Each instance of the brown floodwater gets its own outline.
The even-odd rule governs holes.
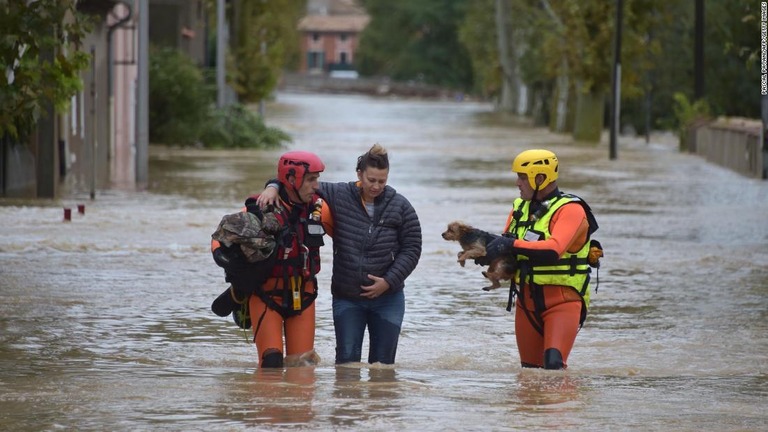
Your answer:
[[[617,160],[609,160],[607,144],[581,144],[495,112],[487,103],[380,99],[358,96],[280,93],[266,108],[268,123],[288,131],[295,139],[287,148],[316,151],[328,165],[322,181],[352,181],[357,156],[377,142],[389,149],[392,166],[388,183],[411,200],[421,219],[424,237],[423,257],[406,285],[406,314],[395,367],[360,364],[336,367],[330,301],[330,247],[324,247],[318,306],[316,348],[322,359],[317,367],[258,372],[250,336],[210,311],[210,303],[224,288],[223,274],[210,257],[208,240],[223,215],[239,210],[246,196],[259,191],[272,173],[281,150],[215,151],[151,148],[148,191],[101,190],[91,202],[86,191],[54,201],[0,200],[0,430],[71,430],[551,430],[746,431],[766,429],[768,381],[768,182],[746,178],[691,155],[677,152],[672,138],[657,135],[649,144],[635,138],[620,138]],[[590,316],[578,337],[566,371],[521,370],[515,344],[513,315],[505,311],[506,292],[482,292],[485,282],[476,266],[459,267],[455,260],[458,245],[440,239],[446,223],[457,218],[489,230],[500,231],[517,192],[510,166],[515,153],[536,146],[556,151],[561,162],[560,187],[589,201],[601,226],[595,236],[606,249]],[[62,207],[86,204],[85,215],[73,211],[72,222],[62,222]]]

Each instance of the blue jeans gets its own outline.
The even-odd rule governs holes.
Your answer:
[[[334,297],[332,303],[334,324],[336,339],[336,364],[361,361],[361,352],[365,330],[367,325],[369,336],[369,348],[368,363],[394,364],[400,331],[405,311],[405,300],[403,290],[395,293],[383,295],[374,299],[354,299]]]

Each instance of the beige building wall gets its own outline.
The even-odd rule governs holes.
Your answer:
[[[110,167],[112,185],[119,188],[131,188],[135,187],[136,176],[135,172],[136,118],[136,96],[138,69],[137,61],[138,33],[133,30],[137,25],[137,15],[135,11],[130,21],[114,31],[112,39],[113,47],[113,76],[112,139],[110,151],[111,156]],[[126,8],[120,4],[118,8]]]

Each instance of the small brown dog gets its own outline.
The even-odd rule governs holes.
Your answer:
[[[486,255],[486,245],[497,237],[485,231],[478,229],[459,221],[454,221],[449,223],[446,230],[442,234],[443,239],[450,241],[458,241],[463,250],[458,253],[458,261],[463,268],[467,259],[475,259]],[[483,288],[483,290],[488,291],[500,288],[500,280],[510,280],[514,275],[516,269],[514,257],[501,257],[490,263],[488,270],[482,272],[483,276],[491,281],[491,285]]]

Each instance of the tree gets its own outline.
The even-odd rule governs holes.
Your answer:
[[[220,108],[213,108],[213,93],[205,86],[202,72],[186,54],[174,48],[153,48],[150,53],[150,104],[150,141],[158,144],[181,145],[201,145],[211,148],[273,148],[291,140],[290,136],[282,130],[266,126],[261,118],[239,103]]]
[[[299,51],[298,45],[299,35],[295,25],[306,10],[306,0],[270,0],[266,1],[236,0],[231,3],[229,18],[231,32],[230,41],[230,54],[228,60],[230,75],[230,82],[242,102],[256,102],[267,98],[276,87],[281,72],[287,64],[296,64]]]
[[[502,89],[499,101],[499,107],[505,111],[512,112],[516,110],[518,100],[519,90],[517,56],[516,46],[511,23],[513,17],[512,4],[512,0],[495,0],[495,9],[498,51],[499,53],[499,62],[501,66]]]
[[[623,71],[643,70],[632,82],[626,82],[633,77],[624,76],[622,90],[622,122],[633,126],[639,131],[650,129],[678,129],[680,120],[673,110],[681,94],[688,100],[694,100],[694,3],[687,0],[677,0],[666,2],[648,0],[642,3],[646,9],[635,8],[632,13],[646,22],[645,31],[633,30],[636,37],[645,41],[645,48],[631,52],[624,51]],[[760,75],[756,61],[760,51],[759,28],[759,4],[745,0],[732,1],[712,0],[705,3],[705,84],[704,99],[714,115],[744,116],[756,118],[760,116],[759,83]],[[625,28],[637,28],[638,24],[629,15]]]
[[[554,20],[560,23],[563,32],[554,38],[548,38],[550,57],[550,69],[563,71],[563,64],[567,65],[567,72],[573,80],[573,85],[576,92],[576,107],[573,132],[575,139],[589,141],[599,141],[603,125],[603,119],[605,94],[610,87],[611,79],[611,57],[614,28],[614,10],[605,6],[603,1],[596,0],[584,1],[568,0],[551,4]],[[549,10],[549,1],[543,0]],[[565,91],[562,85],[558,91]]]
[[[472,85],[472,69],[468,51],[458,40],[458,28],[465,15],[466,0],[364,0],[361,2],[372,19],[361,36],[359,48],[356,54],[356,67],[364,75],[386,75],[397,81],[414,81],[460,89],[470,89]]]
[[[577,140],[598,141],[604,124],[605,96],[611,85],[612,58],[614,47],[616,2],[608,3],[614,7],[607,7],[605,2],[597,0],[551,2],[547,0],[537,0],[548,20],[537,19],[533,21],[538,28],[530,32],[527,41],[531,56],[522,60],[542,62],[539,66],[524,65],[523,69],[525,78],[530,80],[537,72],[556,81],[553,104],[553,129],[558,131],[571,130],[566,119],[572,119],[574,136]],[[658,53],[658,43],[647,37],[654,16],[650,12],[655,2],[651,0],[625,0],[624,5],[624,35],[622,45],[622,65],[627,67],[622,67],[621,98],[637,98],[643,94],[643,83],[642,78],[653,65],[645,56]]]
[[[650,1],[644,2],[645,9],[641,10],[632,7],[636,2],[626,9],[624,27],[631,30],[627,33],[629,40],[635,39],[637,44],[622,47],[622,55],[621,124],[630,125],[638,131],[646,131],[654,125],[660,117],[672,118],[673,94],[680,91],[690,84],[692,93],[693,38],[691,18],[694,4],[688,0],[666,2]],[[644,28],[638,28],[640,24],[636,20],[638,16],[643,16]],[[641,71],[625,76],[625,71]],[[665,121],[665,127],[672,127],[671,122]],[[690,5],[691,14],[686,13]],[[689,61],[684,60],[690,55]]]
[[[187,55],[175,48],[152,46],[149,57],[149,142],[188,145],[195,144],[199,139],[209,115],[214,95],[206,89],[202,72]]]
[[[493,14],[488,12],[493,11],[495,0],[475,0],[469,4],[465,17],[459,28],[459,41],[466,47],[471,63],[474,77],[473,88],[486,98],[499,97],[501,90],[501,67],[499,58],[498,45],[493,42],[497,40],[497,32]]]
[[[4,75],[0,80],[0,137],[8,136],[20,142],[25,140],[34,130],[46,106],[53,104],[58,111],[66,108],[71,96],[81,89],[80,71],[88,67],[90,56],[80,50],[80,45],[90,26],[88,18],[76,11],[76,0],[39,0],[32,2],[25,0],[6,0],[0,7],[0,26],[4,34],[0,41],[0,63],[5,66]]]
[[[760,3],[745,0],[729,1],[706,1],[705,36],[705,64],[711,66],[705,69],[705,98],[711,106],[715,114],[760,118],[760,64],[755,60],[759,57],[760,47]]]

